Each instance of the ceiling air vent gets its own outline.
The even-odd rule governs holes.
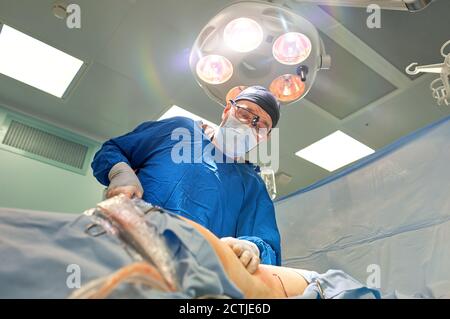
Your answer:
[[[81,171],[84,167],[89,148],[88,146],[66,139],[54,134],[38,129],[15,120],[11,120],[3,140],[2,144],[6,145],[30,154],[49,160],[51,160],[46,162],[56,162],[63,165],[58,166],[74,168]]]

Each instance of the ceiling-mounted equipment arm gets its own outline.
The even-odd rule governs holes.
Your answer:
[[[365,8],[370,5],[376,4],[383,9],[388,10],[395,10],[415,12],[419,11],[426,8],[430,3],[437,0],[292,0],[293,2],[300,3],[309,3],[317,5],[337,6],[358,7]]]
[[[420,11],[424,9],[433,1],[436,1],[434,0],[403,0],[409,12],[415,12]]]
[[[440,105],[445,104],[450,106],[450,52],[447,52],[450,47],[450,40],[441,46],[441,54],[444,59],[443,63],[428,65],[418,66],[418,63],[413,63],[406,67],[406,73],[410,75],[415,75],[421,73],[431,73],[440,74],[440,77],[436,79],[431,83],[430,87],[433,93],[433,97],[437,100],[439,106]]]

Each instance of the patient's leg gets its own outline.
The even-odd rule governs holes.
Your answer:
[[[183,217],[183,219],[203,235],[213,248],[221,261],[228,276],[244,294],[245,298],[284,298],[302,294],[308,283],[302,276],[290,268],[266,265],[260,265],[258,269],[254,274],[250,274],[242,264],[229,246],[221,241],[213,234],[205,228],[198,224]]]

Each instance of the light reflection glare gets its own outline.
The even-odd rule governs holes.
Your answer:
[[[302,96],[305,91],[305,83],[301,81],[301,79],[298,75],[287,74],[279,77],[274,80],[269,87],[270,91],[274,94],[277,99],[283,102],[290,102],[295,100]]]
[[[196,71],[199,77],[204,81],[211,84],[221,84],[229,80],[233,73],[233,67],[230,61],[224,57],[219,55],[209,55],[201,58],[198,62],[196,67]]]
[[[311,42],[308,37],[301,33],[293,32],[288,32],[278,37],[273,46],[273,55],[276,60],[281,63],[287,65],[293,65],[298,64],[302,62],[308,58],[311,52],[312,47]]]
[[[224,40],[227,45],[235,51],[240,52],[249,52],[257,48],[261,43],[263,39],[263,32],[261,26],[255,21],[251,19],[247,18],[240,18],[230,21],[225,28],[224,33]]]

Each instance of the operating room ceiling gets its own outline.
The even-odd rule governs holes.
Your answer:
[[[64,101],[4,76],[0,74],[0,104],[10,109],[28,114],[100,141],[125,133],[144,121],[156,119],[174,104],[219,124],[222,108],[208,98],[195,81],[188,64],[190,49],[198,33],[211,17],[232,1],[220,0],[73,0],[69,2],[80,4],[82,29],[68,29],[63,21],[54,17],[51,12],[52,0],[0,0],[0,21],[85,61],[89,65]],[[438,49],[450,37],[450,1],[438,0],[424,11],[412,14],[401,11],[382,11],[380,29],[370,29],[365,25],[368,14],[365,9],[342,7],[324,7],[292,1],[271,1],[285,4],[317,25],[332,60],[332,69],[320,72],[308,97],[284,108],[280,122],[280,171],[292,176],[290,183],[278,183],[278,195],[283,196],[327,176],[329,172],[294,155],[294,153],[339,129],[374,149],[378,149],[413,131],[449,114],[450,108],[437,107],[428,86],[433,78],[428,76],[408,77],[403,70],[410,63],[428,64],[443,62]]]

